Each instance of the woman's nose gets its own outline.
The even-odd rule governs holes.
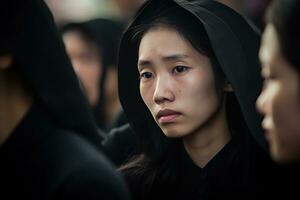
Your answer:
[[[160,104],[166,102],[170,102],[174,101],[175,97],[173,89],[172,82],[168,77],[159,77],[156,82],[155,89],[153,97],[155,103]]]

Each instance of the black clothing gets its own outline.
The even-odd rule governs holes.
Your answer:
[[[24,11],[25,15],[17,26],[22,27],[17,38],[9,38],[8,40],[16,41],[16,44],[11,51],[16,67],[18,67],[34,96],[36,98],[43,102],[48,109],[54,116],[58,124],[63,128],[75,131],[80,134],[92,143],[100,147],[102,138],[98,135],[92,115],[89,109],[87,100],[83,95],[80,88],[79,82],[76,76],[70,61],[66,55],[65,48],[60,35],[53,20],[52,15],[44,2],[40,0],[27,0],[20,2],[10,1],[6,1],[5,5],[9,4],[6,12],[2,15],[9,15],[11,18],[18,17],[13,14]],[[15,30],[2,28],[4,32],[11,32]]]
[[[0,172],[1,196],[12,199],[20,198],[33,200],[40,199],[128,199],[128,195],[121,177],[115,172],[113,167],[100,152],[102,139],[98,133],[86,100],[81,92],[78,80],[65,51],[62,40],[57,30],[52,15],[43,0],[11,0],[2,2],[0,9],[1,40],[6,40],[4,47],[0,42],[0,47],[12,55],[13,63],[10,67],[15,69],[24,80],[28,93],[32,98],[34,102],[30,110],[0,147]]]
[[[123,110],[121,109],[116,118],[112,123],[109,129],[110,130],[114,128],[124,126],[122,125],[128,124],[128,122]]]
[[[146,2],[138,12],[135,18],[124,34],[121,42],[119,58],[119,86],[120,98],[124,111],[131,126],[138,135],[144,158],[143,163],[128,164],[123,170],[131,191],[133,199],[208,199],[259,199],[265,197],[271,198],[274,193],[277,168],[263,148],[266,148],[266,144],[262,138],[262,131],[260,126],[261,118],[256,112],[255,103],[261,88],[260,68],[258,56],[260,37],[254,28],[250,26],[244,18],[230,8],[215,1],[203,0],[167,0],[163,1],[151,0]],[[165,137],[161,130],[156,123],[141,97],[139,87],[139,75],[137,67],[139,41],[135,41],[136,31],[139,27],[152,21],[171,7],[175,17],[177,12],[183,13],[191,19],[186,23],[191,23],[195,26],[203,27],[206,33],[214,55],[227,79],[233,88],[233,92],[227,95],[227,108],[229,124],[232,136],[231,141],[202,169],[196,166],[187,156],[178,156],[182,148],[181,141]]]
[[[102,142],[103,148],[104,151],[110,160],[117,166],[119,166],[130,159],[131,157],[140,153],[136,135],[131,128],[129,124],[125,124],[125,125],[112,129]]]
[[[236,199],[262,199],[272,197],[273,193],[272,189],[275,189],[274,185],[270,188],[270,180],[274,180],[273,177],[277,169],[272,163],[270,158],[260,150],[253,138],[244,141],[235,137],[223,147],[209,162],[203,169],[194,164],[182,145],[179,151],[174,153],[178,157],[174,163],[177,167],[176,171],[177,175],[175,180],[171,182],[162,182],[159,177],[164,175],[158,173],[156,180],[150,190],[145,192],[143,186],[147,179],[146,175],[136,174],[140,169],[134,169],[124,170],[124,174],[126,179],[129,184],[129,188],[133,199],[192,199]]]
[[[23,199],[95,199],[126,199],[124,195],[126,191],[120,188],[125,187],[119,183],[122,181],[117,173],[113,171],[113,168],[99,152],[96,148],[91,145],[87,140],[72,131],[58,128],[53,116],[40,104],[36,103],[9,138],[0,149],[0,184],[2,185],[1,196],[13,199],[20,197]]]

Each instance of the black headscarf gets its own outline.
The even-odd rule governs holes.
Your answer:
[[[181,0],[167,0],[163,1],[155,0],[150,0],[140,9],[135,18],[123,36],[120,48],[119,61],[119,94],[122,106],[130,124],[139,135],[143,143],[142,146],[146,154],[151,155],[157,153],[156,149],[161,148],[161,144],[151,136],[159,133],[163,142],[171,139],[166,139],[147,108],[142,99],[139,92],[139,74],[137,69],[138,49],[138,44],[132,42],[134,32],[132,31],[133,27],[144,24],[154,16],[171,6],[177,7],[190,16],[195,18],[204,28],[208,36],[213,52],[223,71],[227,80],[232,85],[237,102],[236,106],[240,107],[241,112],[248,129],[263,146],[266,146],[262,136],[260,125],[261,117],[256,113],[255,103],[260,91],[261,86],[260,67],[258,57],[258,52],[260,39],[259,34],[244,18],[231,9],[217,2],[208,0],[189,1]],[[236,119],[235,123],[239,123],[240,119]],[[201,101],[198,105],[201,106]]]
[[[1,53],[11,53],[15,66],[19,68],[33,93],[35,101],[40,101],[53,116],[59,126],[64,129],[71,130],[80,134],[84,138],[100,147],[101,138],[98,134],[90,112],[88,106],[86,98],[82,95],[79,84],[70,62],[66,54],[62,40],[54,22],[53,17],[46,5],[42,0],[25,0],[21,1],[6,1],[2,4],[0,9],[1,15],[0,24],[4,24],[6,28],[0,30],[1,38]]]

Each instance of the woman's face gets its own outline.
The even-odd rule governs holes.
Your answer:
[[[95,46],[85,41],[79,32],[75,31],[70,31],[65,33],[64,33],[63,37],[67,52],[69,56],[75,71],[82,84],[84,92],[85,92],[88,98],[89,102],[91,106],[95,106],[98,102],[100,93],[100,82],[102,74],[102,64],[99,52]]]
[[[217,111],[220,104],[220,100],[216,93],[213,70],[209,58],[195,50],[188,41],[183,38],[178,32],[171,28],[159,27],[160,28],[150,29],[143,37],[139,47],[138,68],[140,75],[140,92],[143,100],[152,114],[155,120],[167,137],[182,137],[201,129],[201,127],[205,126]]]
[[[276,30],[272,24],[268,24],[263,35],[263,39],[260,51],[260,58],[262,65],[262,75],[264,79],[264,87],[257,101],[257,109],[264,115],[264,119],[262,125],[265,130],[265,136],[270,145],[271,156],[277,161],[282,162],[287,162],[300,160],[300,98],[299,94],[300,90],[299,85],[299,74],[287,60],[283,56],[280,51],[279,41]]]

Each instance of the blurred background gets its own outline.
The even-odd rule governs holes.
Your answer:
[[[46,0],[46,2],[52,11],[54,15],[56,21],[58,25],[62,25],[69,22],[78,22],[88,20],[94,18],[100,17],[109,18],[118,18],[124,21],[129,21],[136,9],[146,0]],[[262,17],[267,6],[271,0],[217,0],[231,7],[251,20],[260,28],[264,27],[263,26]]]

